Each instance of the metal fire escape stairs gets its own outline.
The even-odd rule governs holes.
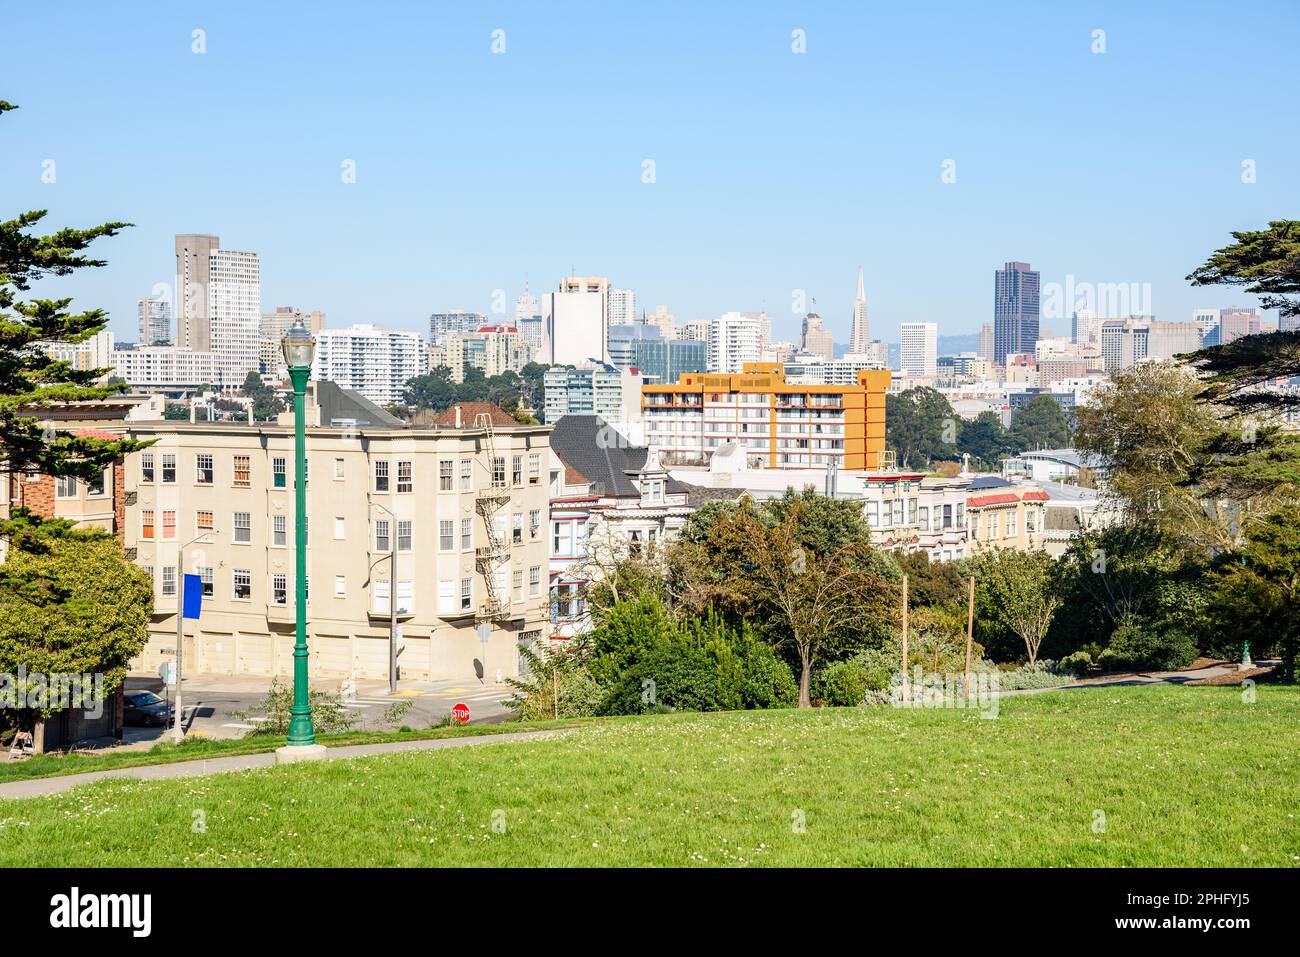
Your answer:
[[[511,494],[505,457],[498,459],[491,416],[486,413],[477,413],[474,425],[484,433],[483,445],[488,457],[489,484],[476,490],[476,510],[485,522],[487,546],[475,548],[476,568],[484,578],[486,598],[476,615],[477,622],[510,620],[509,581],[503,587],[498,580],[498,572],[508,565],[509,555],[505,529],[499,526],[496,518],[510,501]]]

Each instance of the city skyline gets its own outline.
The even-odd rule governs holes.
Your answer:
[[[80,306],[107,308],[115,337],[134,339],[138,301],[172,280],[174,235],[196,230],[262,256],[263,311],[289,301],[324,310],[339,329],[362,322],[421,332],[430,313],[465,309],[489,314],[500,289],[507,318],[526,277],[534,294],[549,292],[567,275],[599,275],[636,294],[638,313],[664,303],[681,323],[765,308],[778,339],[797,339],[803,293],[840,344],[849,341],[857,267],[863,265],[874,337],[897,343],[900,322],[935,321],[944,335],[974,334],[993,317],[988,277],[1004,261],[1032,262],[1044,282],[1149,283],[1156,317],[1185,322],[1196,307],[1255,306],[1256,297],[1189,287],[1182,277],[1224,236],[1294,204],[1300,153],[1292,130],[1235,128],[1206,140],[1202,121],[1230,95],[1190,52],[1201,37],[1168,7],[1131,12],[1116,4],[1078,13],[1023,7],[1012,32],[976,11],[947,7],[922,30],[906,12],[801,11],[763,4],[743,21],[692,8],[692,30],[593,8],[581,34],[526,8],[401,14],[373,24],[326,16],[313,23],[270,10],[251,33],[235,5],[198,16],[160,6],[129,27],[106,11],[15,11],[15,29],[33,40],[14,52],[15,103],[0,167],[20,206],[51,209],[51,221],[75,225],[118,217],[138,224],[114,241],[107,267],[65,284]],[[1215,34],[1217,61],[1252,63],[1262,115],[1285,112],[1286,35],[1225,21]],[[598,136],[547,137],[556,109],[577,88],[602,122]],[[991,103],[1017,89],[1019,152],[1008,161]],[[55,58],[77,59],[100,76],[95,88],[36,67]],[[869,94],[884,76],[903,79],[888,99]],[[668,58],[680,77],[635,72]],[[1067,317],[1042,319],[1045,333],[1069,335]],[[1293,8],[1268,4],[1274,21],[1295,20]],[[641,51],[629,66],[612,55],[614,49]],[[795,30],[804,31],[806,53],[793,52]],[[1097,29],[1105,29],[1105,53],[1093,52]],[[494,30],[503,30],[504,53],[493,53]],[[455,148],[429,151],[451,131]],[[646,81],[590,83],[593,76]]]

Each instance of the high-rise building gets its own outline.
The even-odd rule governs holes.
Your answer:
[[[544,294],[542,301],[543,329],[543,344],[541,361],[551,365],[560,364],[576,365],[590,361],[605,362],[608,354],[609,302],[609,281],[602,277],[567,277],[561,281],[558,291]]]
[[[870,347],[870,334],[863,271],[860,266],[854,303],[852,324],[848,352],[856,354],[868,353]]]
[[[1113,372],[1131,367],[1139,362],[1147,360],[1169,359],[1177,355],[1195,351],[1201,347],[1201,326],[1192,322],[1168,323],[1141,316],[1108,320],[1102,323],[1100,341],[1102,358],[1106,372]]]
[[[673,314],[669,313],[665,304],[659,304],[653,313],[647,316],[645,320],[648,324],[659,327],[662,339],[674,339],[678,337],[678,332]]]
[[[1258,334],[1261,330],[1260,317],[1257,309],[1236,307],[1221,310],[1219,325],[1220,331],[1219,344],[1224,345],[1244,336]]]
[[[819,355],[828,360],[834,359],[834,338],[832,333],[823,327],[821,316],[815,313],[809,313],[803,318],[800,341],[800,351],[807,354]]]
[[[1072,315],[1072,341],[1079,345],[1086,345],[1097,340],[1100,330],[1100,320],[1091,309],[1083,308],[1075,311]]]
[[[930,322],[905,322],[900,324],[900,372],[903,377],[924,377],[933,378],[937,376],[937,324]]]
[[[471,333],[489,323],[485,314],[474,312],[453,310],[447,312],[431,314],[429,318],[429,341],[432,345],[441,346],[446,336],[453,333]]]
[[[726,312],[709,324],[707,344],[708,368],[711,373],[739,373],[746,364],[760,361],[763,338],[763,325],[755,313]]]
[[[854,470],[878,469],[883,465],[885,448],[885,393],[892,377],[888,370],[862,370],[853,385],[818,385],[789,383],[780,364],[750,363],[735,374],[687,374],[676,383],[642,386],[642,400],[647,445],[661,454],[664,461],[697,462],[711,458],[720,448],[739,446],[753,467],[784,469],[825,469],[829,466]]]
[[[626,324],[610,324],[608,336],[608,355],[610,363],[620,369],[630,368],[635,364],[634,349],[636,343],[644,341],[659,341],[661,337],[659,327],[645,323],[635,322]]]
[[[1040,273],[1032,270],[1027,262],[1006,262],[1004,269],[995,271],[994,346],[994,363],[1004,364],[1008,353],[1034,354],[1034,346],[1039,334],[1040,302]]]
[[[609,423],[622,424],[638,421],[640,417],[640,393],[642,377],[627,370],[618,370],[602,364],[585,363],[582,367],[571,369],[551,369],[544,374],[544,420],[547,425],[552,425],[565,415],[598,415]]]
[[[1219,323],[1220,309],[1200,307],[1193,310],[1191,321],[1197,324],[1201,331],[1202,342],[1213,332],[1217,334]]]
[[[632,342],[632,364],[647,383],[669,383],[677,381],[681,375],[689,373],[701,373],[707,370],[707,343],[695,340],[681,339],[648,338]]]
[[[312,370],[312,379],[332,382],[343,388],[355,391],[373,403],[386,404],[399,402],[406,383],[421,373],[422,351],[419,335],[413,332],[384,330],[368,323],[340,330],[323,330],[316,335],[316,355]]]
[[[171,313],[170,304],[165,297],[158,296],[143,297],[138,302],[139,334],[139,344],[147,346],[160,345],[168,345],[172,342],[171,327]]]
[[[210,351],[216,354],[221,373],[221,386],[228,388],[241,387],[249,371],[259,371],[259,350],[261,311],[259,254],[253,252],[213,249],[209,258],[208,310]]]
[[[525,341],[514,326],[485,326],[472,333],[454,333],[447,335],[440,349],[439,364],[450,367],[452,381],[463,382],[468,368],[477,368],[488,378],[508,372],[519,373],[524,366],[535,359],[539,348],[536,344]]]
[[[259,328],[259,363],[262,375],[273,380],[282,380],[288,377],[282,350],[282,340],[291,328],[299,324],[313,334],[320,332],[325,326],[325,314],[320,311],[304,312],[292,306],[279,306],[272,312],[262,312]]]
[[[219,237],[206,234],[176,234],[175,238],[176,276],[177,330],[175,341],[178,347],[198,351],[211,351],[208,298],[211,253],[219,248]]]
[[[986,323],[981,326],[979,338],[978,353],[981,357],[992,363],[994,359],[995,340],[994,339],[994,325],[991,323]]]
[[[679,334],[680,338],[707,342],[709,337],[709,331],[712,325],[712,320],[690,320],[679,327]]]
[[[1288,315],[1279,308],[1278,321],[1278,332],[1300,331],[1300,312]]]
[[[543,340],[543,326],[539,300],[530,291],[525,279],[524,290],[516,301],[514,324],[524,341],[540,347]]]
[[[638,322],[635,293],[632,289],[612,288],[608,292],[608,322],[611,327],[618,325],[630,325]]]

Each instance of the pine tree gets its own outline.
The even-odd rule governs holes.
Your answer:
[[[82,252],[97,238],[114,235],[131,223],[111,222],[86,229],[64,228],[47,235],[34,235],[34,228],[48,213],[37,209],[0,223],[0,467],[8,472],[32,470],[55,476],[93,477],[122,455],[143,446],[140,442],[92,438],[54,429],[41,423],[40,412],[64,403],[100,400],[125,390],[125,384],[95,384],[109,369],[77,370],[69,363],[51,358],[37,345],[44,341],[83,342],[100,331],[108,324],[105,310],[70,311],[72,299],[24,298],[34,282],[49,277],[66,276],[80,269],[101,267],[107,263]],[[0,116],[17,108],[0,99]]]

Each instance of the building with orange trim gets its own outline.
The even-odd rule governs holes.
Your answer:
[[[892,379],[889,370],[861,370],[856,385],[817,385],[787,383],[781,363],[745,363],[741,374],[686,373],[674,384],[644,385],[641,393],[647,445],[657,450],[665,464],[706,463],[719,448],[731,445],[743,449],[750,467],[778,469],[823,468],[830,466],[852,470],[881,469],[885,459],[885,393]]]

